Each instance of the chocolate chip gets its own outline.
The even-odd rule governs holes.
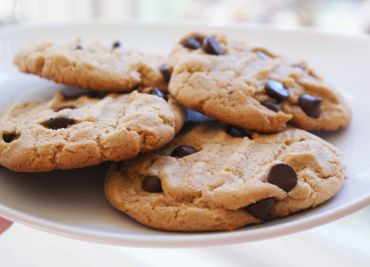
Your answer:
[[[188,109],[186,109],[186,122],[203,122],[213,120],[213,119],[201,113]]]
[[[3,141],[6,143],[10,143],[18,138],[19,138],[20,134],[19,134],[15,132],[4,132],[2,136]]]
[[[277,186],[287,192],[291,191],[297,184],[297,175],[294,169],[290,166],[286,164],[280,163],[275,165],[271,168],[267,178],[268,182]]]
[[[150,94],[153,95],[160,97],[166,100],[167,100],[167,95],[157,88],[153,87],[150,91]]]
[[[143,179],[142,184],[142,189],[147,192],[154,193],[158,193],[163,192],[161,184],[161,180],[156,176],[147,176]]]
[[[259,201],[253,204],[248,205],[245,209],[248,213],[257,218],[262,220],[266,220],[270,218],[271,218],[271,213],[273,206],[275,203],[276,202],[274,198],[270,197]]]
[[[255,52],[257,56],[261,59],[265,60],[266,59],[270,59],[271,57],[267,54],[263,52],[259,51],[257,51]]]
[[[241,128],[229,125],[227,125],[225,132],[229,134],[236,137],[243,137],[247,136],[248,138],[252,138],[253,134],[252,132],[245,130]]]
[[[160,71],[166,82],[169,82],[171,77],[171,70],[169,66],[167,65],[169,64],[162,64],[159,69],[160,69]]]
[[[282,83],[274,80],[270,80],[266,83],[265,88],[266,94],[273,98],[279,101],[282,101],[287,100],[290,94],[289,90],[287,88],[286,89]]]
[[[275,101],[277,100],[267,100],[260,103],[262,104],[262,105],[276,112],[279,112],[281,109],[280,105]]]
[[[64,109],[74,109],[77,107],[73,105],[65,105],[67,106],[62,106],[55,108],[54,109],[55,112],[57,112]]]
[[[82,50],[82,46],[78,44],[78,45],[75,46],[75,49],[78,50]]]
[[[54,130],[65,128],[66,128],[70,125],[74,124],[75,122],[75,120],[67,117],[57,117],[55,118],[51,118],[45,123],[46,127],[47,127]]]
[[[187,39],[182,42],[182,45],[187,48],[192,49],[198,49],[202,46],[201,42],[203,41],[199,39],[201,38],[191,37]]]
[[[318,97],[315,97],[307,94],[304,94],[299,97],[298,102],[299,105],[305,113],[309,116],[314,118],[318,118],[320,114],[320,107],[322,102],[322,98]]]
[[[121,43],[119,41],[115,41],[112,45],[112,48],[113,50],[117,48],[121,47]]]
[[[198,151],[195,148],[189,145],[182,145],[178,146],[172,151],[171,156],[177,158],[181,158],[195,153]]]
[[[214,55],[223,55],[224,53],[224,49],[214,36],[208,36],[204,41],[203,45],[203,49],[206,53]]]

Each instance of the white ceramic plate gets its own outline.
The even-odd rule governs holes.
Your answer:
[[[178,38],[184,33],[193,30],[213,32],[224,32],[257,45],[265,45],[274,51],[295,57],[304,58],[321,74],[341,91],[352,108],[354,120],[348,129],[340,132],[322,135],[325,139],[339,147],[344,156],[348,179],[342,191],[329,202],[314,209],[259,225],[247,227],[233,232],[186,234],[161,232],[144,227],[110,207],[103,195],[103,183],[106,165],[71,171],[59,171],[41,174],[24,174],[14,173],[0,167],[0,214],[17,222],[22,223],[47,231],[80,239],[117,245],[163,247],[185,247],[227,244],[265,239],[299,231],[323,224],[349,214],[369,204],[370,198],[370,39],[366,37],[349,37],[302,31],[285,31],[255,27],[209,27],[192,25],[170,26],[147,24],[83,24],[85,25],[18,26],[0,30],[0,110],[9,104],[31,99],[47,99],[60,86],[33,76],[18,73],[12,63],[12,56],[14,52],[30,43],[46,40],[67,41],[80,35],[84,40],[99,39],[109,44],[113,41],[119,39],[128,47],[159,52],[167,52]]]

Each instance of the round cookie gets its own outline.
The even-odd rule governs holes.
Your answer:
[[[135,91],[129,94],[98,94],[91,91],[84,94],[66,95],[59,92],[50,101],[38,103],[34,102],[18,104],[4,112],[0,118],[0,164],[10,170],[22,172],[42,172],[57,169],[73,169],[98,164],[104,161],[119,161],[134,157],[141,152],[149,151],[159,148],[171,141],[175,134],[175,129],[179,130],[183,125],[185,118],[184,111],[172,100],[169,105],[164,99],[153,95],[139,93]]]
[[[193,33],[183,37],[170,54],[168,63],[174,67],[169,86],[169,92],[183,105],[229,124],[262,132],[277,132],[285,128],[288,121],[300,128],[308,130],[320,130],[331,131],[346,127],[349,123],[351,115],[348,107],[341,97],[308,67],[304,61],[291,61],[283,57],[275,55],[263,48],[252,48],[242,41],[227,38],[221,35],[206,36],[202,34]]]
[[[14,58],[14,62],[22,72],[31,73],[56,82],[66,84],[75,87],[87,88],[95,90],[115,92],[128,92],[140,85],[145,86],[154,86],[166,89],[167,85],[165,73],[162,73],[160,68],[164,60],[164,57],[152,54],[146,54],[138,51],[128,50],[123,50],[117,42],[111,47],[106,47],[98,43],[92,43],[88,45],[82,45],[77,42],[66,45],[59,45],[51,43],[42,43],[23,50],[17,53]]]
[[[344,170],[338,150],[327,142],[305,131],[297,129],[287,129],[279,133],[267,135],[255,134],[248,138],[248,133],[236,128],[222,126],[213,121],[196,125],[189,129],[185,129],[167,146],[157,151],[141,155],[137,158],[112,165],[108,172],[105,184],[105,193],[108,200],[115,208],[125,213],[141,223],[154,228],[171,231],[206,231],[233,230],[249,224],[256,224],[275,217],[280,217],[319,205],[333,196],[339,191],[345,180]]]

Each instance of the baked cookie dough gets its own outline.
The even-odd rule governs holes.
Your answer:
[[[119,161],[134,157],[141,152],[150,151],[163,146],[173,139],[176,131],[180,130],[185,120],[185,114],[181,107],[173,100],[166,102],[163,98],[150,94],[139,93],[135,91],[128,94],[104,94],[92,91],[68,95],[58,92],[51,101],[37,103],[33,102],[18,104],[5,111],[0,118],[0,164],[10,170],[22,172],[43,172],[58,169],[73,169],[98,164],[104,161]]]
[[[127,92],[132,90],[138,86],[153,86],[166,89],[167,85],[166,79],[168,74],[164,67],[164,57],[157,55],[130,50],[125,50],[121,47],[120,43],[116,42],[110,47],[106,47],[96,42],[85,45],[78,41],[67,45],[61,45],[50,43],[44,43],[32,46],[17,53],[14,58],[14,62],[22,72],[34,74],[58,83],[66,84],[75,87],[86,88],[95,90],[115,92]]]
[[[335,92],[333,88],[329,86],[303,61],[291,61],[285,58],[274,54],[262,48],[252,48],[242,41],[230,39],[223,35],[212,35],[208,36],[197,33],[192,33],[182,38],[169,55],[169,64],[174,67],[169,86],[169,91],[173,97],[185,106],[232,125],[262,132],[276,132],[284,129],[288,121],[300,128],[307,130],[318,130],[331,131],[346,127],[349,123],[351,115],[348,107],[339,94]]]
[[[141,155],[134,159],[113,164],[107,174],[105,185],[105,193],[108,200],[115,208],[123,212],[145,225],[158,229],[172,231],[212,231],[237,229],[246,225],[259,223],[272,218],[280,217],[319,205],[334,196],[343,185],[345,178],[341,157],[337,149],[330,144],[316,136],[300,129],[288,129],[276,134],[252,134],[239,128],[226,127],[214,122],[207,122],[185,129],[167,146],[157,151]]]
[[[172,96],[168,95],[168,94],[167,90],[162,90],[155,87],[141,87],[137,90],[141,93],[150,94],[162,98],[168,102],[170,108],[173,112],[175,117],[175,133],[178,133],[182,128],[187,120],[187,110],[172,97]]]

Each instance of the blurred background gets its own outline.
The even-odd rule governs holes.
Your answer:
[[[365,32],[370,33],[370,0],[77,0],[0,0],[0,25],[24,22],[59,22],[76,21],[81,22],[90,20],[119,21],[131,20],[173,22],[190,21],[213,23],[254,23],[271,24],[282,27],[311,27],[326,31],[352,33]]]

